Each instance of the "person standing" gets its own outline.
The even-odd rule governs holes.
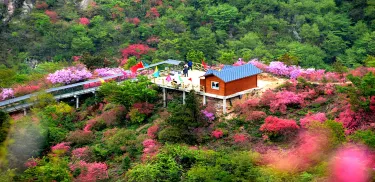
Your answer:
[[[193,64],[191,60],[189,61],[188,62],[188,69],[192,70],[192,66]]]
[[[184,77],[188,77],[188,68],[189,70],[188,66],[184,66],[183,71]]]

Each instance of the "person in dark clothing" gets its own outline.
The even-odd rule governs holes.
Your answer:
[[[188,61],[188,69],[192,70],[192,65],[193,65],[192,61]]]
[[[188,67],[186,65],[183,70],[184,77],[188,77]]]

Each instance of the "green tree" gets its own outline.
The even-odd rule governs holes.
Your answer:
[[[303,24],[301,28],[301,32],[300,33],[304,41],[315,44],[319,42],[320,36],[320,31],[318,25],[314,23],[313,25],[305,24]]]
[[[129,111],[133,104],[139,102],[148,102],[153,103],[157,97],[157,92],[153,84],[144,76],[140,76],[135,80],[127,80],[119,84],[115,82],[111,82],[103,84],[99,89],[99,93],[100,93],[111,102],[123,105]]]
[[[336,57],[340,55],[341,54],[343,54],[347,47],[347,42],[346,42],[340,37],[336,35],[332,32],[329,32],[326,38],[323,42],[322,47],[326,52],[329,58]]]
[[[367,67],[375,67],[375,57],[370,55],[368,55],[364,62]]]
[[[375,75],[370,72],[365,75],[365,76],[361,77],[357,77],[349,74],[348,78],[352,83],[352,85],[339,87],[340,92],[348,94],[349,98],[349,101],[351,105],[353,110],[357,110],[362,109],[365,111],[370,111],[370,100],[372,96],[375,96]]]
[[[208,10],[207,15],[212,18],[213,18],[215,26],[219,29],[226,30],[232,21],[236,19],[238,15],[238,9],[235,7],[228,4],[219,4],[218,6],[210,7]]]
[[[187,60],[191,60],[191,61],[199,63],[203,60],[204,60],[204,55],[202,51],[194,50],[192,50],[188,52],[187,57],[186,55]]]
[[[220,52],[221,56],[218,58],[221,63],[228,64],[233,64],[236,56],[234,52],[235,51],[231,51],[227,52],[222,51]]]

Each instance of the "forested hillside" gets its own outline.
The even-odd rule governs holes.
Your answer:
[[[0,64],[9,67],[22,68],[26,60],[34,59],[39,62],[46,61],[72,61],[74,56],[94,57],[101,64],[116,64],[132,56],[147,62],[155,62],[170,58],[180,60],[189,60],[199,61],[203,59],[211,63],[215,61],[226,63],[233,63],[236,58],[241,57],[246,60],[257,58],[267,62],[273,60],[290,61],[305,67],[325,68],[338,59],[350,67],[367,63],[371,65],[374,60],[375,50],[372,46],[375,42],[375,23],[373,19],[375,15],[375,3],[371,0],[233,0],[228,1],[220,0],[176,0],[172,1],[152,0],[114,0],[110,1],[102,0],[80,2],[75,0],[62,0],[28,1],[22,6],[23,1],[15,0],[0,1],[0,17],[4,20],[1,27],[0,48]],[[13,1],[13,18],[6,22],[7,14],[7,9]],[[27,3],[34,4],[33,8],[27,10]]]

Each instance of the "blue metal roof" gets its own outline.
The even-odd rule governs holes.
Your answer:
[[[230,66],[232,67],[226,66],[225,65],[221,71],[212,70],[208,70],[205,74],[204,76],[213,75],[217,76],[219,78],[225,82],[229,82],[243,78],[262,73],[262,71],[256,67],[251,64],[243,64],[245,65],[237,66]]]

